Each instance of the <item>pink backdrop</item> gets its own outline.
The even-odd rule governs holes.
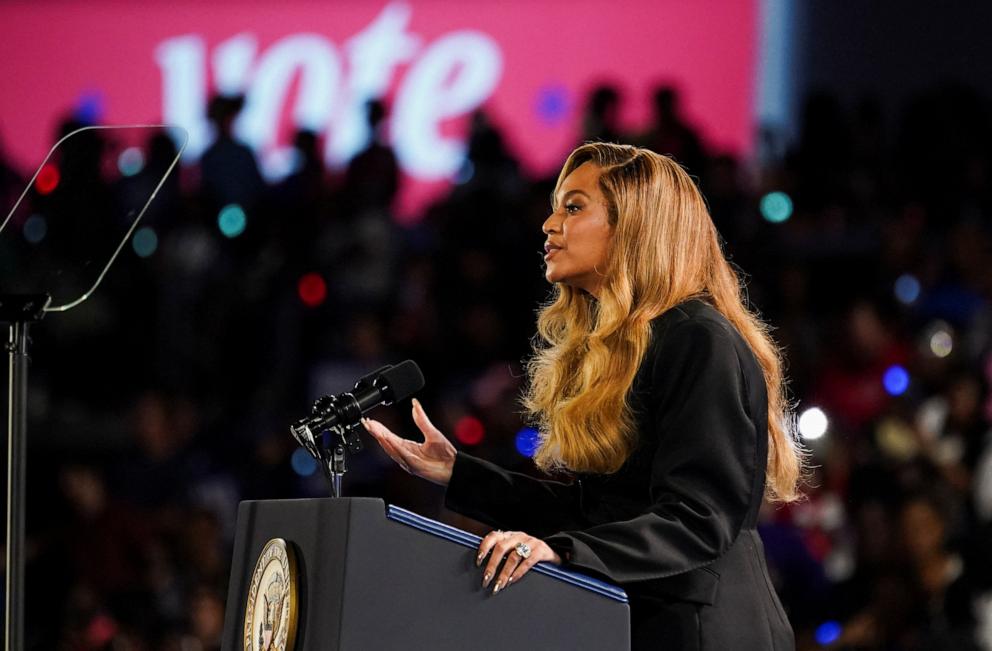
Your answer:
[[[672,82],[680,89],[686,114],[702,131],[707,144],[745,154],[751,142],[757,18],[754,0],[530,1],[327,2],[288,0],[281,3],[93,0],[89,2],[5,2],[0,7],[5,36],[0,42],[0,145],[18,167],[33,167],[50,145],[59,119],[81,104],[106,124],[185,120],[193,133],[193,154],[208,141],[202,118],[203,103],[215,87],[244,90],[260,80],[263,59],[270,58],[269,84],[279,80],[276,49],[309,65],[322,60],[307,72],[284,66],[285,92],[266,113],[261,108],[254,117],[256,146],[278,174],[279,160],[272,152],[286,143],[292,121],[302,121],[342,140],[336,157],[347,156],[348,103],[382,92],[396,101],[406,78],[431,79],[431,56],[436,86],[423,85],[418,95],[440,99],[417,103],[417,87],[407,93],[404,169],[411,181],[403,205],[416,208],[444,182],[472,105],[481,103],[504,129],[511,146],[530,171],[546,173],[557,167],[579,135],[579,112],[586,90],[599,81],[614,81],[625,93],[624,121],[631,128],[642,126],[648,116],[650,91],[659,82]],[[379,43],[357,58],[350,39],[392,21],[380,34]],[[221,44],[228,46],[225,65],[216,63]],[[470,58],[445,64],[444,54]],[[310,91],[308,111],[300,97]],[[171,64],[172,89],[165,78]]]

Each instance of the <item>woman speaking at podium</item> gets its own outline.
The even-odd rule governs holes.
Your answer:
[[[534,461],[543,470],[568,476],[569,482],[539,480],[458,452],[414,400],[413,419],[425,438],[422,443],[401,439],[375,420],[364,420],[365,427],[396,462],[413,474],[445,486],[447,507],[500,528],[485,536],[477,552],[483,583],[495,593],[510,587],[536,563],[544,560],[603,578],[624,587],[631,601],[632,649],[769,651],[795,648],[793,634],[769,578],[756,525],[762,500],[795,500],[802,462],[801,450],[789,430],[779,353],[764,324],[743,305],[740,280],[725,258],[703,199],[687,172],[669,158],[635,147],[595,143],[578,147],[567,159],[553,195],[553,212],[544,223],[546,279],[554,285],[552,298],[538,314],[539,341],[527,366],[529,381],[523,403],[542,434]]]

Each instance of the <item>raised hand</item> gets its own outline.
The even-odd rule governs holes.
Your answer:
[[[456,450],[452,443],[431,423],[418,400],[413,399],[412,419],[425,438],[420,443],[399,437],[381,423],[370,418],[363,418],[361,422],[365,428],[389,456],[407,472],[441,485],[445,486],[449,483],[456,454]]]

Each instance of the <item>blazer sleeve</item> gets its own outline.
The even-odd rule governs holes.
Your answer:
[[[445,492],[445,504],[447,508],[491,525],[507,529],[523,530],[538,537],[566,529],[581,526],[579,511],[579,485],[539,479],[522,473],[511,472],[484,460],[459,452],[456,457],[451,478]]]
[[[693,318],[672,325],[661,341],[654,358],[650,395],[654,410],[654,431],[641,434],[658,437],[651,467],[650,509],[633,519],[602,524],[581,530],[563,531],[545,539],[572,567],[603,576],[619,584],[660,579],[687,572],[715,561],[732,546],[755,499],[760,501],[762,490],[755,475],[759,468],[757,432],[749,412],[747,386],[732,336],[721,323]]]

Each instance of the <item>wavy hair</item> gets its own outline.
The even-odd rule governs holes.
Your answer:
[[[598,298],[562,283],[555,283],[550,300],[539,311],[532,355],[527,363],[528,385],[522,400],[526,412],[543,434],[534,459],[542,470],[608,473],[617,472],[636,446],[635,422],[627,394],[651,340],[651,320],[688,298],[703,298],[727,318],[749,344],[761,366],[767,387],[769,448],[766,497],[776,501],[797,500],[804,451],[795,438],[783,378],[781,354],[761,319],[746,307],[740,279],[723,254],[718,235],[703,199],[691,177],[673,159],[642,148],[596,142],[582,145],[570,154],[558,178],[553,203],[566,176],[586,162],[600,167],[599,185],[606,199],[613,234]]]

